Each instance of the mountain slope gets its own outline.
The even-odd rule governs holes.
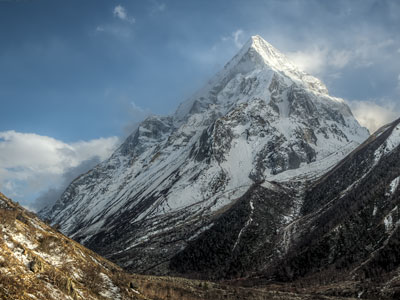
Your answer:
[[[256,184],[228,211],[223,214],[214,225],[171,259],[170,268],[185,276],[213,278],[246,278],[245,282],[250,285],[264,284],[271,281],[290,282],[295,286],[313,288],[328,285],[333,295],[349,295],[372,299],[397,299],[400,295],[400,252],[398,248],[400,240],[400,119],[379,130],[326,174],[303,187],[297,185],[262,183]],[[297,215],[293,218],[284,214],[287,206],[297,201],[301,204]],[[294,192],[300,190],[305,191],[299,195]],[[238,243],[238,239],[245,241]]]
[[[59,224],[63,232],[128,269],[138,272],[163,274],[171,272],[170,260],[204,232],[221,222],[219,217],[247,200],[249,213],[253,212],[250,199],[255,185],[264,190],[258,193],[283,193],[291,187],[288,181],[298,181],[297,187],[304,186],[304,181],[315,178],[324,173],[367,138],[369,132],[360,126],[343,100],[329,96],[326,87],[317,79],[299,70],[274,48],[260,37],[255,35],[239,52],[209,83],[188,100],[181,104],[174,115],[165,117],[151,117],[142,122],[138,128],[109,159],[72,182],[55,205],[40,211],[41,217],[50,219],[53,224]],[[276,231],[297,216],[301,207],[300,194],[288,197],[287,202],[276,217]],[[244,217],[236,226],[239,237],[251,223]],[[234,250],[240,249],[243,243],[241,238],[233,246]],[[265,186],[259,186],[259,182],[265,182]]]
[[[134,288],[131,277],[120,268],[72,240],[64,236],[41,221],[34,215],[13,202],[0,193],[0,299],[103,299],[147,299]]]
[[[70,239],[64,236],[38,219],[35,215],[27,211],[0,193],[0,300],[17,300],[38,299],[42,300],[79,299],[94,299],[98,300],[115,299],[151,299],[155,300],[166,299],[175,300],[231,299],[242,300],[246,299],[297,300],[316,299],[307,290],[300,293],[289,292],[284,289],[258,288],[247,288],[181,278],[144,276],[129,274],[124,273],[120,268]],[[321,299],[339,300],[344,298],[321,296]]]
[[[349,277],[367,280],[387,282],[388,287],[396,287],[400,282],[400,253],[397,248],[400,237],[399,233],[400,215],[398,209],[399,205],[400,159],[400,119],[382,128],[373,135],[362,145],[327,174],[317,181],[307,190],[302,211],[302,217],[297,220],[295,224],[291,224],[292,232],[296,236],[292,241],[292,249],[286,258],[286,265],[281,270],[280,275],[291,279],[298,276],[304,276],[317,270],[331,271],[333,267],[341,277],[344,270]],[[306,260],[314,256],[313,264]],[[297,231],[302,227],[302,233]],[[397,296],[400,293],[397,287]],[[298,268],[301,263],[303,268]]]

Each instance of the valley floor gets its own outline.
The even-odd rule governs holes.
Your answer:
[[[343,283],[330,286],[321,286],[317,288],[309,289],[300,289],[290,285],[273,285],[262,287],[252,288],[223,283],[214,283],[206,281],[191,280],[182,278],[170,277],[158,277],[133,275],[135,281],[141,294],[150,299],[159,300],[163,299],[178,300],[207,300],[232,299],[243,300],[241,299],[264,300],[322,300],[357,299],[357,297],[333,296],[336,294],[358,294],[354,289],[355,283]]]

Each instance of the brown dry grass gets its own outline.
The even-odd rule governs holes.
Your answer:
[[[100,274],[102,273],[110,278],[113,284],[119,288],[122,299],[147,299],[134,293],[129,286],[129,276],[122,269],[72,240],[66,237],[53,228],[40,221],[36,216],[0,194],[0,198],[3,202],[0,211],[0,238],[0,299],[12,299],[19,300],[32,299],[31,294],[38,299],[75,299],[111,299],[101,296],[109,287]]]

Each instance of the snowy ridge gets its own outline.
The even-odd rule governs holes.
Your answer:
[[[232,102],[228,98],[232,98],[232,88],[236,88],[245,78],[258,77],[262,83],[267,84],[272,80],[274,74],[279,74],[282,78],[283,84],[290,85],[294,83],[304,86],[314,92],[327,94],[328,90],[320,80],[300,70],[287,58],[270,44],[257,35],[252,37],[248,41],[234,58],[226,64],[222,70],[191,98],[181,104],[174,115],[177,120],[182,120],[190,114],[206,104],[215,104],[219,103],[224,104],[226,109],[230,109]],[[253,97],[264,99],[269,96],[269,92],[264,85]],[[225,85],[226,86],[223,93],[219,97],[215,97],[216,91]],[[331,99],[343,103],[342,99],[330,97]],[[249,99],[240,99],[242,103]],[[204,103],[206,100],[213,100],[208,103]]]
[[[400,124],[393,129],[393,130],[391,134],[384,144],[383,144],[376,150],[374,154],[375,158],[375,162],[379,161],[381,157],[386,155],[392,151],[399,146],[400,142]]]
[[[277,50],[258,36],[254,36],[238,53],[206,86],[185,102],[180,105],[174,115],[165,117],[152,116],[143,121],[112,156],[89,172],[76,179],[67,189],[55,205],[40,211],[42,217],[51,219],[54,224],[60,224],[62,231],[110,257],[114,254],[130,256],[137,247],[144,247],[148,253],[160,251],[162,259],[185,247],[188,239],[211,224],[221,213],[227,209],[254,184],[265,181],[309,180],[322,174],[368,137],[368,131],[360,126],[343,100],[329,96],[325,87],[319,80],[299,70]],[[165,236],[173,236],[177,242],[166,249],[151,244],[158,243]],[[150,268],[146,257],[136,261],[130,259],[122,264],[136,263]],[[109,236],[110,249],[99,246],[100,239]],[[120,231],[123,226],[124,233],[115,238],[114,231]],[[181,229],[176,231],[177,223]]]

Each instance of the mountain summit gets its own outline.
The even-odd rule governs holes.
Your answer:
[[[300,70],[280,52],[267,42],[257,35],[251,37],[234,58],[225,65],[223,69],[214,76],[203,89],[202,89],[191,98],[180,105],[175,115],[177,118],[186,116],[192,109],[196,112],[196,106],[203,102],[201,97],[207,94],[211,94],[208,100],[216,100],[212,96],[219,87],[223,87],[239,74],[247,74],[252,73],[256,76],[256,73],[263,73],[257,76],[266,83],[271,81],[273,74],[278,74],[285,78],[284,82],[290,85],[294,83],[320,93],[327,94],[328,90],[320,80]],[[249,97],[264,96],[267,91],[264,86],[260,86],[260,89],[254,89],[252,95],[241,100],[242,102],[247,101]]]
[[[254,36],[224,68],[200,90],[179,106],[175,114],[166,117],[152,116],[143,121],[110,158],[74,180],[54,205],[41,211],[40,215],[59,225],[63,232],[128,269],[138,272],[163,274],[179,271],[171,259],[189,247],[192,243],[218,227],[222,220],[236,220],[227,236],[231,257],[240,257],[246,242],[246,234],[254,224],[253,220],[261,213],[272,214],[274,221],[273,232],[277,232],[297,217],[302,209],[302,197],[306,183],[325,173],[369,136],[368,130],[360,126],[343,100],[329,96],[322,82],[295,67],[284,55],[258,36]],[[261,193],[270,196],[264,204],[257,200]],[[265,206],[267,202],[275,211],[267,212]],[[219,276],[223,277],[230,272],[225,269]]]

